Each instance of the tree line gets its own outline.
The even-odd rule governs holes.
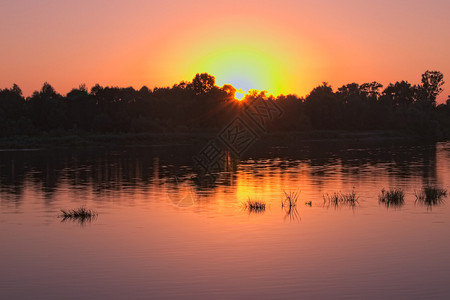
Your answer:
[[[413,85],[405,80],[384,86],[377,82],[359,84],[355,83],[346,84],[335,90],[326,83],[316,86],[305,98],[294,95],[267,96],[266,92],[250,91],[241,102],[235,99],[236,90],[232,85],[216,86],[214,77],[206,73],[197,74],[192,81],[179,83],[169,87],[149,89],[145,86],[138,90],[133,88],[103,87],[97,84],[89,90],[83,85],[73,89],[64,96],[60,94],[48,83],[44,83],[40,91],[36,91],[29,97],[24,97],[20,88],[15,84],[10,88],[0,90],[0,136],[38,135],[45,132],[74,133],[82,132],[103,133],[178,132],[221,129],[244,108],[242,103],[256,97],[268,98],[275,101],[284,111],[282,118],[270,126],[269,131],[276,132],[309,131],[314,130],[350,130],[355,131],[378,130],[396,130],[411,134],[436,138],[450,138],[450,95],[445,104],[436,105],[436,98],[442,92],[443,74],[438,71],[426,71],[422,76],[420,85]]]

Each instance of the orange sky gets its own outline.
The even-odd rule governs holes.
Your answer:
[[[300,1],[287,0],[273,1],[205,1],[201,0],[181,1],[54,1],[50,0],[35,2],[20,0],[3,0],[0,6],[0,35],[2,39],[0,50],[0,88],[9,87],[16,82],[27,95],[41,87],[44,81],[50,82],[57,91],[64,94],[81,83],[91,86],[95,84],[139,87],[170,86],[183,80],[191,80],[198,72],[207,72],[215,76],[218,84],[232,83],[236,88],[267,90],[272,94],[293,93],[303,96],[321,82],[326,81],[336,88],[343,84],[353,82],[361,83],[376,80],[384,84],[401,80],[419,83],[421,74],[426,70],[439,70],[450,77],[450,60],[447,53],[450,48],[449,21],[450,2],[441,0],[421,1]],[[446,85],[441,101],[450,93]]]

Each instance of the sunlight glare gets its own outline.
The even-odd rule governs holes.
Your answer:
[[[242,100],[247,93],[249,91],[245,91],[241,88],[240,88],[236,91],[235,96],[235,98],[240,101]]]
[[[201,70],[215,76],[216,80],[216,85],[230,84],[237,90],[236,95],[236,99],[241,100],[248,91],[253,89],[261,91],[266,90],[271,94],[277,95],[283,92],[285,82],[282,81],[284,70],[283,64],[279,59],[269,52],[265,51],[262,47],[258,47],[253,45],[243,45],[239,46],[233,45],[220,45],[212,50],[206,55],[199,58],[192,66],[193,73]]]

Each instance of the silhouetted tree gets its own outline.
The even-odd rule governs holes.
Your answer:
[[[422,100],[427,102],[433,106],[436,106],[436,99],[438,95],[443,91],[442,87],[444,83],[443,77],[444,77],[442,73],[438,71],[431,71],[427,70],[422,76],[422,83],[419,87],[420,92],[422,92],[421,97],[422,95]]]
[[[379,98],[380,94],[380,91],[379,91],[383,86],[383,85],[375,81],[374,81],[370,83],[365,83],[360,86],[360,89],[362,93],[366,95],[366,98],[367,96],[369,100],[375,101]]]
[[[73,89],[68,93],[66,97],[67,109],[67,117],[66,128],[71,129],[77,129],[90,130],[92,127],[92,123],[97,111],[97,107],[95,98],[93,95],[89,94],[85,85],[80,85],[79,89]]]
[[[310,119],[312,127],[316,129],[342,129],[341,116],[341,103],[334,93],[331,87],[325,81],[323,84],[313,89],[309,95],[305,99],[305,110]]]
[[[387,88],[383,91],[383,95],[387,96],[392,105],[395,106],[407,105],[412,104],[415,100],[415,90],[413,86],[409,82],[405,81],[401,81],[394,84],[389,84]]]
[[[11,89],[6,89],[0,90],[0,136],[19,135],[30,134],[34,132],[34,128],[26,110],[25,101],[22,95],[21,89],[15,83]]]
[[[206,93],[210,91],[215,85],[215,77],[206,73],[202,73],[200,74],[196,74],[196,75],[191,84],[188,84],[188,88],[192,88],[195,92],[197,95]]]
[[[31,97],[26,100],[31,105],[31,118],[35,127],[41,130],[46,131],[54,130],[63,128],[66,120],[66,113],[65,104],[61,95],[57,93],[49,83],[45,82],[42,87],[40,92],[35,91]]]

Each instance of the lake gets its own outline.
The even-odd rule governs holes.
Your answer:
[[[433,202],[426,202],[421,195],[423,188],[432,187],[450,190],[450,142],[427,144],[408,142],[363,143],[359,142],[325,141],[267,148],[254,146],[241,159],[229,159],[226,171],[205,181],[197,175],[192,159],[198,151],[197,147],[184,145],[153,147],[139,147],[5,151],[0,151],[0,299],[349,299],[450,299],[450,213],[448,194]],[[95,210],[99,215],[85,219],[65,219],[60,216],[60,209],[75,209],[80,207]],[[399,189],[404,192],[404,201],[388,203],[378,200],[382,190]],[[245,205],[249,200],[265,203],[265,208],[251,209]],[[353,193],[355,202],[337,198]],[[292,196],[292,205],[286,203],[286,194]]]

